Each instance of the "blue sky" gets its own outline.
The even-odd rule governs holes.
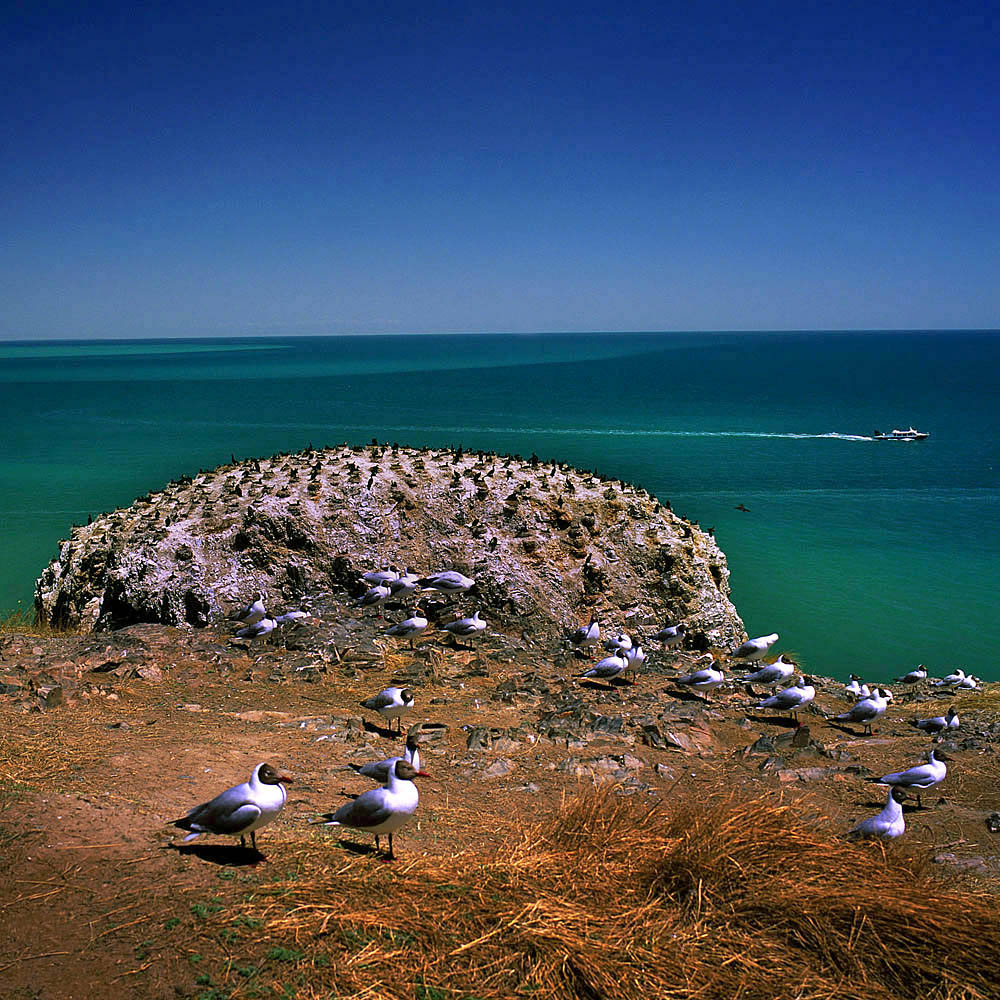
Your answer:
[[[998,327],[1000,320],[1000,14],[989,4],[844,2],[586,3],[403,3],[83,4],[34,1],[0,14],[0,229],[0,339],[393,332]]]

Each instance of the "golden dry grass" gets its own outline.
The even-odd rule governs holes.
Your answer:
[[[995,897],[978,890],[952,887],[928,871],[925,856],[900,845],[852,844],[837,838],[828,823],[776,798],[745,798],[730,792],[704,800],[688,796],[665,807],[606,787],[584,791],[565,802],[555,820],[526,825],[489,860],[463,853],[448,862],[421,859],[384,867],[370,857],[350,857],[323,835],[293,851],[299,875],[278,892],[249,899],[233,922],[253,920],[264,946],[296,948],[305,956],[323,955],[322,963],[304,957],[296,996],[384,997],[431,1000],[528,996],[536,998],[755,998],[977,1000],[995,997],[1000,969],[1000,914]]]

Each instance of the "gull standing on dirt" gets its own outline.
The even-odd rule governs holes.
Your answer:
[[[673,679],[675,683],[689,687],[696,691],[704,693],[707,698],[711,691],[725,683],[726,678],[722,669],[711,666],[693,672],[687,675],[682,675]]]
[[[886,804],[882,811],[878,814],[862,821],[849,832],[848,836],[856,838],[895,838],[901,836],[905,830],[905,823],[902,806],[902,802],[908,797],[902,788],[892,787],[887,797]]]
[[[409,763],[419,772],[420,768],[419,738],[423,723],[418,723],[408,730],[403,757],[393,757],[377,762],[370,762],[363,765],[351,764],[347,765],[360,774],[376,781],[381,784],[386,784],[389,779],[389,770],[392,764],[400,760],[404,760]]]
[[[864,725],[864,731],[867,736],[872,734],[872,724],[885,712],[889,702],[882,694],[877,686],[868,697],[860,700],[848,711],[833,717],[834,721],[845,723],[860,723]]]
[[[232,620],[236,620],[244,626],[248,626],[253,625],[261,621],[266,615],[266,611],[264,602],[265,596],[264,591],[259,591],[256,599],[232,616]]]
[[[895,679],[897,683],[913,684],[927,679],[928,673],[925,665],[921,664],[917,667],[904,675]]]
[[[375,695],[361,702],[361,707],[377,712],[388,721],[390,732],[392,720],[396,718],[401,733],[401,717],[412,709],[414,701],[414,693],[410,688],[390,687]]]
[[[656,633],[650,637],[650,641],[656,641],[662,643],[664,649],[672,648],[682,642],[686,632],[686,626],[683,622],[675,625],[662,628]]]
[[[752,674],[740,678],[741,683],[751,684],[756,683],[766,685],[775,685],[792,678],[797,666],[795,662],[781,654],[775,661],[762,667]]]
[[[486,622],[481,618],[478,609],[472,616],[453,621],[441,627],[442,631],[447,632],[456,638],[474,638],[483,634],[487,626]]]
[[[383,570],[366,572],[362,577],[362,580],[372,586],[376,586],[382,584],[390,584],[398,579],[400,574],[393,567],[389,567]]]
[[[611,636],[604,640],[602,645],[604,649],[610,652],[614,652],[618,651],[625,652],[632,648],[633,644],[632,638],[627,634],[620,631],[617,635]]]
[[[286,791],[282,784],[293,781],[289,775],[265,762],[255,766],[249,781],[229,788],[211,800],[197,806],[181,819],[171,821],[171,825],[191,832],[184,838],[185,842],[205,833],[240,837],[241,845],[245,847],[245,835],[250,834],[252,846],[256,850],[255,831],[271,821],[280,813],[286,802]]]
[[[739,660],[745,663],[755,662],[763,658],[780,636],[776,633],[747,640],[729,655],[729,660]]]
[[[942,716],[911,720],[910,725],[932,735],[940,733],[947,730],[958,729],[960,725],[959,717],[954,706],[950,706],[946,716]]]
[[[414,645],[414,639],[425,631],[428,626],[428,621],[422,609],[417,608],[412,616],[399,623],[389,626],[385,631],[385,635],[409,640],[411,649]]]
[[[599,643],[601,634],[599,625],[596,618],[592,616],[589,625],[579,627],[569,636],[569,640],[572,646],[577,649],[585,650]]]
[[[635,646],[625,651],[625,656],[629,667],[638,672],[642,667],[646,658],[644,651],[641,646]]]
[[[422,588],[435,590],[447,594],[463,594],[475,586],[475,580],[456,571],[443,571],[432,574],[417,581]]]
[[[381,617],[381,606],[389,597],[391,592],[389,583],[380,583],[372,587],[355,602],[355,606],[363,608],[373,607],[379,610],[379,617]]]
[[[917,798],[918,808],[922,808],[920,797],[920,792],[929,788],[943,781],[947,773],[945,761],[950,759],[946,753],[932,749],[927,755],[927,763],[914,766],[902,772],[894,772],[877,779],[878,783],[915,791]]]
[[[786,688],[759,703],[756,709],[787,712],[797,720],[797,711],[815,699],[815,688],[810,677],[800,676],[795,685]]]
[[[277,627],[277,623],[275,619],[265,617],[254,623],[246,626],[238,630],[235,634],[235,638],[253,640],[263,638],[270,634]]]
[[[582,675],[580,679],[596,679],[610,681],[620,676],[627,668],[629,663],[624,652],[619,651],[599,661]]]
[[[845,685],[844,691],[846,695],[852,697],[856,700],[863,696],[861,680],[860,676],[852,673],[850,677],[849,683]]]
[[[402,574],[396,579],[389,582],[391,599],[395,601],[400,601],[415,593],[420,589],[417,575],[406,569],[406,572]]]
[[[418,776],[427,777],[425,773],[404,760],[395,760],[389,769],[387,780],[383,787],[369,790],[339,808],[336,812],[324,814],[321,821],[328,825],[342,825],[374,834],[376,850],[380,849],[380,834],[388,834],[390,850],[385,860],[394,860],[393,843],[393,833],[401,828],[414,814],[419,802],[419,794],[413,779]]]

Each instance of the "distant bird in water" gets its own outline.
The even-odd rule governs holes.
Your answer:
[[[901,836],[905,830],[905,824],[902,803],[907,797],[906,793],[902,788],[892,787],[887,797],[886,804],[882,811],[876,815],[863,820],[849,832],[848,836],[853,839],[860,838],[895,838]]]
[[[751,512],[745,505],[741,503],[742,504],[736,505],[734,509],[739,510],[743,512]]]
[[[293,781],[289,775],[267,763],[262,763],[255,766],[249,781],[229,788],[211,800],[194,807],[185,817],[171,821],[171,825],[190,831],[184,842],[206,833],[221,835],[239,836],[242,846],[246,847],[245,836],[250,834],[252,846],[256,850],[255,831],[275,818],[281,811],[286,801],[286,792],[282,784]]]

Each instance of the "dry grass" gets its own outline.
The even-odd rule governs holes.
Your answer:
[[[71,631],[57,628],[39,620],[34,609],[19,608],[0,614],[0,635],[8,635],[17,634],[38,637],[48,637],[75,634]]]
[[[325,837],[297,848],[298,877],[275,893],[250,899],[233,921],[259,921],[262,946],[296,948],[304,957],[299,969],[297,996],[460,998],[719,998],[831,1000],[835,998],[951,1000],[995,997],[1000,967],[1000,913],[995,898],[980,890],[954,889],[926,871],[926,858],[899,845],[851,844],[836,838],[829,824],[775,798],[745,799],[729,792],[706,801],[687,796],[668,808],[602,788],[584,791],[566,802],[553,822],[538,822],[513,835],[490,861],[463,853],[446,863],[421,859],[389,867],[339,851]]]

